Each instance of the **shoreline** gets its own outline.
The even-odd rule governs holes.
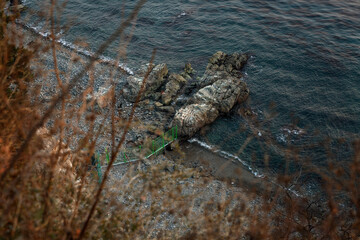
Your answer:
[[[254,176],[241,162],[231,159],[227,159],[212,151],[201,146],[197,143],[191,143],[187,141],[181,141],[176,148],[171,151],[166,151],[165,155],[175,162],[186,166],[187,167],[196,169],[206,176],[210,175],[219,180],[226,182],[232,186],[240,187],[245,190],[251,191],[255,190],[260,191],[270,186],[277,187],[266,179],[268,178],[258,177]]]
[[[240,162],[234,159],[228,159],[202,146],[195,142],[191,143],[187,141],[182,141],[179,147],[178,151],[166,151],[166,155],[175,162],[180,163],[188,167],[199,170],[207,175],[210,175],[221,181],[226,182],[233,186],[239,187],[244,189],[251,190],[255,189],[260,190],[266,188],[268,184],[273,185],[271,182],[261,177],[257,177]],[[26,26],[21,22],[18,26],[22,28],[24,35],[34,39],[40,38],[43,41],[47,42],[50,40],[30,27]],[[70,48],[58,42],[59,46],[58,51],[64,53],[70,50],[75,51],[75,49]],[[89,56],[78,51],[77,54],[82,55],[83,58],[89,58]],[[105,65],[109,65],[109,62],[101,62]]]

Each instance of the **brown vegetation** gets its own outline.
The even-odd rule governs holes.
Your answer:
[[[248,192],[203,175],[196,171],[174,163],[169,160],[163,161],[154,160],[154,164],[144,163],[127,167],[120,181],[112,177],[112,165],[132,123],[136,103],[128,119],[121,119],[121,110],[115,107],[117,94],[113,88],[109,100],[109,111],[103,115],[94,110],[94,101],[83,101],[93,90],[94,78],[90,77],[89,84],[77,98],[68,94],[84,73],[91,76],[97,58],[113,40],[123,37],[124,29],[128,28],[145,2],[141,0],[108,40],[103,44],[78,75],[70,77],[59,70],[56,61],[57,57],[56,28],[53,18],[56,2],[52,0],[49,25],[52,30],[49,43],[35,42],[30,46],[24,46],[22,42],[23,34],[13,20],[18,16],[9,17],[4,13],[5,2],[1,0],[0,53],[0,223],[0,239],[142,239],[147,238],[178,239],[360,239],[360,140],[353,143],[353,157],[348,166],[331,165],[328,172],[316,172],[323,178],[323,186],[326,196],[296,197],[290,192],[269,182],[259,192],[255,190]],[[102,122],[110,115],[111,121],[110,131],[112,144],[110,163],[104,171],[103,180],[99,186],[93,171],[89,170],[90,160],[100,135],[106,130],[104,124],[95,127],[95,120]],[[45,51],[51,51],[54,64],[52,71],[57,80],[56,93],[49,103],[39,97],[40,84],[34,81],[38,76],[45,76],[37,57]],[[279,185],[288,187],[296,182],[293,176],[283,175],[277,181]],[[295,160],[299,149],[287,149],[287,154]],[[32,60],[39,64],[37,68],[29,69]],[[122,134],[119,142],[115,144],[115,136],[118,132]],[[86,131],[78,125],[79,121],[86,122]],[[118,60],[122,57],[125,49],[121,48]],[[248,120],[259,127],[254,119]],[[141,89],[136,100],[141,97]],[[146,81],[147,74],[143,81],[143,87]]]

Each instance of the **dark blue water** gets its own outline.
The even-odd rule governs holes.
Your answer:
[[[269,163],[270,171],[276,172],[285,165],[282,147],[312,145],[328,138],[333,139],[327,144],[332,149],[341,149],[335,160],[341,161],[351,155],[349,145],[352,140],[360,135],[360,2],[356,0],[321,0],[267,1],[253,0],[203,1],[153,0],[147,2],[138,16],[134,32],[127,31],[126,37],[132,36],[127,52],[127,58],[122,60],[133,69],[150,60],[152,49],[157,48],[156,62],[166,62],[172,71],[180,71],[186,62],[190,62],[200,75],[204,70],[209,57],[218,50],[229,53],[236,52],[249,52],[252,57],[245,70],[245,79],[251,91],[251,95],[247,105],[254,113],[256,118],[267,122],[243,131],[242,127],[251,125],[235,111],[217,120],[206,134],[197,138],[239,157],[244,161],[260,170],[267,165],[262,161],[252,159],[263,159],[264,153],[268,151],[271,157]],[[75,0],[68,2],[62,14],[61,23],[69,23],[73,26],[63,35],[62,40],[73,43],[77,40],[86,40],[89,44],[89,50],[94,50],[111,34],[136,3],[116,0]],[[310,157],[315,165],[326,166],[326,151],[319,146],[309,146],[303,149],[305,156]],[[105,56],[115,58],[119,40],[106,51]],[[36,0],[29,0],[25,3],[33,10],[40,10]],[[250,135],[256,135],[240,154],[239,149]],[[337,143],[339,138],[344,138],[349,144]],[[295,166],[301,164],[294,161],[290,164]]]

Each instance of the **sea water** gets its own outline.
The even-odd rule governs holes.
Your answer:
[[[274,1],[256,0],[222,0],[212,1],[190,0],[149,0],[140,11],[136,20],[136,27],[126,31],[125,40],[129,40],[126,57],[122,59],[122,64],[126,64],[129,73],[150,60],[153,49],[157,49],[155,63],[166,62],[172,72],[180,72],[186,62],[190,62],[200,77],[203,72],[210,56],[219,50],[227,53],[244,52],[252,55],[244,71],[244,81],[249,85],[250,97],[245,105],[253,114],[252,120],[247,120],[240,114],[237,108],[227,115],[219,118],[202,134],[197,135],[191,140],[206,146],[217,146],[218,152],[239,159],[256,175],[283,173],[285,171],[302,172],[305,179],[309,166],[304,165],[311,162],[310,167],[326,167],[329,161],[328,150],[337,152],[331,161],[346,161],[352,156],[351,143],[360,133],[360,2],[356,0],[278,0]],[[71,27],[60,32],[62,44],[77,48],[76,42],[80,40],[88,42],[89,47],[78,50],[90,55],[104,42],[126,17],[135,5],[136,1],[100,0],[74,0],[66,2],[59,23]],[[116,58],[120,39],[109,46],[102,57],[109,60]],[[25,3],[32,12],[43,10],[43,1],[27,0]],[[28,25],[46,34],[45,22],[29,20]],[[296,160],[294,156],[287,157],[283,150],[298,146],[301,158]]]

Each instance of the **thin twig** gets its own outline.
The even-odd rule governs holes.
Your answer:
[[[147,79],[152,69],[152,64],[155,57],[156,51],[155,49],[153,52],[147,72],[144,77],[140,90],[137,95],[134,105],[132,107],[131,112],[123,133],[121,139],[116,147],[115,151],[111,155],[111,159],[105,172],[99,188],[96,195],[95,200],[89,212],[88,216],[80,233],[78,238],[79,240],[83,238],[89,222],[93,215],[100,198],[101,193],[105,185],[109,173],[116,158],[118,152],[121,146],[125,140],[125,138],[132,122],[136,107],[142,95],[143,90],[144,90]]]
[[[120,26],[99,48],[94,55],[90,57],[90,61],[82,71],[72,78],[71,82],[65,87],[61,94],[56,97],[48,109],[40,120],[32,127],[20,148],[19,148],[17,152],[11,159],[9,165],[2,174],[0,178],[0,182],[2,182],[9,172],[14,166],[16,162],[22,155],[29,145],[31,140],[35,134],[38,129],[43,126],[46,120],[50,117],[58,103],[64,99],[70,91],[76,84],[91,68],[93,64],[112,42],[116,40],[118,36],[122,34],[122,33],[131,23],[135,18],[142,7],[145,4],[146,0],[140,0],[135,7],[128,18],[123,22]]]

